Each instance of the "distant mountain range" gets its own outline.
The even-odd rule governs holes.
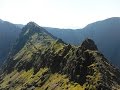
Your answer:
[[[119,49],[120,43],[120,18],[118,17],[112,17],[114,18],[109,18],[105,20],[95,22],[88,25],[82,29],[73,30],[71,29],[65,29],[51,28],[45,27],[45,29],[55,36],[62,39],[64,41],[71,44],[79,45],[85,38],[89,38],[93,39],[98,47],[99,50],[114,64],[120,66],[120,47]]]
[[[99,52],[98,49],[93,40],[89,39],[85,39],[82,43],[82,44],[77,46],[73,45],[67,44],[60,39],[57,38],[51,34],[42,27],[33,22],[29,22],[25,27],[23,27],[18,39],[17,40],[12,49],[6,61],[3,65],[2,67],[2,71],[0,75],[0,90],[119,90],[120,88],[120,70],[115,67],[111,64],[109,62],[104,56],[104,55]]]
[[[20,32],[21,32],[21,29],[17,26],[16,25],[6,21],[0,20],[0,63],[2,63],[8,55],[11,47],[12,47],[13,43],[15,42],[18,37]]]

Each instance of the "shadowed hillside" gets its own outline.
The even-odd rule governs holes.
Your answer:
[[[20,28],[13,24],[5,21],[0,20],[0,67],[1,65],[1,64],[6,58],[7,57],[11,47],[12,47],[13,44],[16,40],[20,32]]]

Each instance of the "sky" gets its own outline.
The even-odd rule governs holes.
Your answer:
[[[16,24],[26,24],[30,21],[34,21],[35,22],[41,26],[51,27],[62,28],[82,28],[86,26],[88,24],[96,21],[103,20],[107,18],[114,17],[120,17],[120,0],[0,0],[0,19],[7,21],[9,21]]]

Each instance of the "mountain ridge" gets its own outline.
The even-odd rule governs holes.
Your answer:
[[[93,39],[96,43],[98,47],[98,48],[105,56],[106,57],[115,65],[119,67],[120,64],[119,59],[120,55],[119,54],[119,27],[120,29],[119,24],[120,18],[118,17],[114,17],[106,19],[102,21],[98,21],[90,24],[85,27],[82,29],[74,29],[76,30],[68,29],[59,29],[55,28],[43,27],[44,28],[50,33],[54,35],[55,37],[60,38],[65,42],[71,44],[79,45],[85,38],[89,38]],[[21,26],[14,24],[21,29],[23,26],[24,25],[19,25]],[[106,20],[110,24],[108,25],[104,25]],[[7,52],[11,51],[10,50],[9,46],[7,46]],[[97,25],[96,27],[96,22],[97,24],[102,23],[103,25],[101,26]],[[19,36],[18,34],[22,31],[20,30],[19,31],[15,36]],[[16,37],[15,37],[13,41],[14,41],[18,38]],[[12,41],[11,39],[11,42],[8,42],[9,45]],[[4,54],[0,55],[0,56],[4,56],[2,55]],[[2,42],[4,43],[3,39]],[[5,54],[8,55],[8,54],[9,53]],[[2,59],[3,61],[5,60],[3,59]],[[4,22],[3,19],[2,21]],[[13,36],[9,37],[10,38]],[[4,46],[6,45],[5,43]],[[112,24],[111,22],[112,20]],[[6,51],[5,49],[4,51]],[[107,34],[108,33],[110,34]]]
[[[16,90],[27,90],[33,89],[38,90],[42,89],[43,90],[47,89],[50,90],[54,90],[58,89],[58,90],[62,89],[66,90],[70,89],[73,90],[91,90],[96,89],[100,90],[105,89],[109,90],[113,89],[119,89],[120,87],[120,80],[119,75],[120,77],[120,71],[109,63],[105,57],[99,52],[93,40],[89,39],[86,39],[81,45],[77,46],[72,45],[64,43],[61,39],[57,39],[52,37],[46,30],[40,27],[35,28],[32,22],[32,26],[27,24],[23,29],[19,38],[23,37],[25,39],[24,43],[21,48],[16,51],[18,52],[16,52],[10,56],[9,55],[8,61],[3,68],[3,73],[0,77],[0,89],[4,90],[5,89],[12,90],[13,88]],[[18,39],[17,44],[13,47],[18,47],[19,43],[24,42],[20,39]],[[26,39],[26,35],[30,37]],[[16,49],[18,48],[13,48]]]

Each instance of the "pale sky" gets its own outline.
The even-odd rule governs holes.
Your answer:
[[[29,21],[33,21],[40,25],[41,26],[51,27],[62,28],[82,28],[88,24],[96,21],[101,20],[112,17],[120,17],[120,0],[0,0],[0,19],[14,23],[21,24],[25,24],[29,22]]]

